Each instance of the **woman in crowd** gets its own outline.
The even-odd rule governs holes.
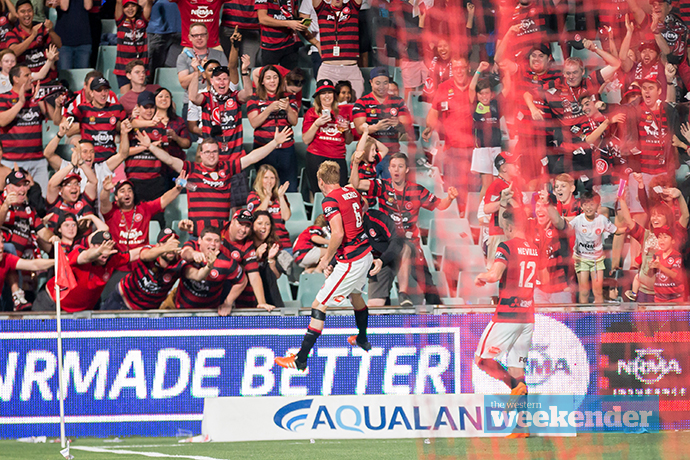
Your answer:
[[[247,103],[247,115],[250,123],[254,129],[254,150],[268,143],[273,139],[276,129],[281,129],[288,126],[295,126],[298,121],[298,106],[294,95],[285,91],[283,78],[274,66],[269,65],[262,68],[256,90]],[[297,171],[297,165],[293,138],[282,144],[256,165],[269,164],[275,168],[280,178],[284,181],[289,182],[288,191],[293,192],[297,191],[298,176]]]
[[[335,91],[339,105],[348,104],[353,104],[357,99],[356,95],[354,91],[350,82],[346,80],[341,80],[337,82],[335,87]]]
[[[276,235],[282,249],[287,249],[291,252],[291,244],[288,231],[286,229],[285,222],[290,219],[291,215],[290,205],[286,198],[285,194],[289,185],[287,182],[279,186],[279,178],[276,171],[272,166],[264,164],[260,166],[253,184],[253,190],[249,195],[247,201],[247,208],[250,212],[267,211],[272,219]]]
[[[254,244],[256,251],[256,255],[259,266],[259,270],[262,280],[267,303],[279,308],[284,306],[277,283],[277,279],[282,275],[282,268],[278,260],[281,249],[280,239],[276,234],[273,219],[268,211],[261,210],[254,212],[254,220],[252,228],[252,235]]]
[[[321,163],[328,160],[337,162],[340,166],[340,185],[346,185],[348,178],[348,169],[346,159],[346,145],[353,141],[353,136],[350,127],[351,119],[342,115],[336,97],[335,87],[331,81],[324,79],[317,83],[313,106],[305,114],[303,122],[303,142],[308,145],[307,152],[306,171],[312,193],[317,193],[319,189],[316,177],[316,173]]]
[[[186,154],[185,150],[191,146],[191,141],[189,132],[184,119],[178,116],[175,111],[173,104],[172,94],[168,89],[161,87],[154,92],[156,111],[154,116],[154,120],[160,120],[156,127],[165,129],[164,139],[168,142],[163,143],[167,152],[173,156],[186,161]]]

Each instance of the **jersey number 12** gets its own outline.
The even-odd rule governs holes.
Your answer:
[[[534,286],[532,281],[534,277],[536,270],[536,263],[533,261],[525,262],[527,261],[520,261],[520,271],[519,286],[517,287],[524,288],[533,288]],[[525,274],[526,268],[529,272],[525,280]]]

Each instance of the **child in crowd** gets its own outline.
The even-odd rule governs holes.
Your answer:
[[[314,224],[303,231],[298,237],[293,247],[293,254],[295,263],[302,267],[306,273],[320,273],[317,267],[322,257],[325,255],[330,237],[328,224],[323,214],[320,214],[315,220]]]
[[[673,228],[665,225],[654,229],[654,233],[657,239],[659,249],[655,254],[654,259],[649,263],[649,267],[655,271],[655,281],[654,286],[655,298],[655,303],[680,303],[685,302],[685,290],[683,279],[685,275],[683,267],[682,256],[674,246],[676,239]]]
[[[358,142],[356,149],[353,155],[352,168],[357,167],[357,171],[351,171],[359,175],[360,180],[372,180],[377,178],[376,167],[387,154],[389,149],[382,143],[374,138],[369,136],[368,129],[364,129],[362,136]],[[363,192],[363,196],[369,200],[369,205],[373,206],[377,200],[367,196],[367,192]]]

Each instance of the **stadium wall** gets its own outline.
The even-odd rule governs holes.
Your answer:
[[[309,317],[252,316],[238,317],[125,317],[63,320],[64,373],[66,385],[67,436],[174,436],[180,433],[200,433],[204,398],[223,396],[261,397],[274,396],[478,393],[505,394],[508,388],[477,369],[473,362],[474,350],[491,314],[451,314],[447,315],[375,315],[370,317],[370,339],[375,348],[369,353],[348,346],[345,338],[355,332],[353,316],[331,316],[314,352],[307,375],[273,366],[273,358],[298,349]],[[527,373],[530,392],[585,395],[659,395],[662,429],[690,429],[690,399],[688,391],[690,311],[600,312],[539,313]],[[54,320],[23,319],[3,322],[0,337],[0,438],[13,438],[36,435],[58,436],[58,422],[56,337]]]

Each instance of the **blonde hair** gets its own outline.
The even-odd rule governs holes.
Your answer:
[[[272,172],[275,178],[275,183],[271,192],[271,200],[275,200],[278,196],[278,192],[280,181],[276,170],[272,165],[264,164],[259,167],[253,186],[254,191],[257,193],[262,201],[266,198],[263,187],[263,179],[267,172]]]
[[[575,179],[570,175],[566,173],[563,173],[558,175],[555,179],[555,181],[565,182],[572,186],[573,185],[575,184]]]
[[[340,184],[340,168],[339,164],[333,161],[324,161],[319,167],[317,174],[317,178],[323,180],[324,183],[329,185],[336,184]]]

